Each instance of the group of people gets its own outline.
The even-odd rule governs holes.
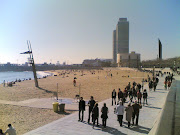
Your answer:
[[[0,129],[0,135],[7,135],[5,134],[12,135],[16,135],[16,131],[14,127],[13,128],[11,124],[8,124],[8,126],[7,130],[3,133],[2,129]]]
[[[159,82],[159,79],[156,77],[153,77],[151,80],[150,78],[148,79],[149,83],[149,89],[151,92],[152,88],[155,92],[158,82]]]
[[[169,74],[169,75],[165,77],[164,85],[165,89],[169,89],[171,86],[171,84],[173,80],[173,75],[174,77],[173,73],[171,74]]]
[[[116,95],[119,95],[118,96],[118,101],[122,101],[123,103],[126,102],[128,96],[130,100],[132,103],[134,98],[134,100],[138,100],[138,103],[141,103],[141,99],[143,98],[143,105],[146,102],[147,105],[147,98],[148,96],[147,91],[145,88],[143,91],[144,86],[144,82],[143,81],[141,86],[141,84],[137,84],[136,82],[133,82],[132,87],[131,86],[130,81],[129,84],[125,87],[124,91],[121,91],[120,87],[118,93],[118,94],[116,94],[116,90],[114,89],[112,92],[112,107],[114,102],[116,106]],[[142,89],[142,93],[141,91]]]
[[[126,111],[126,119],[128,123],[128,127],[130,127],[130,123],[132,118],[132,124],[134,125],[134,122],[136,118],[136,122],[135,124],[138,125],[139,113],[141,111],[139,111],[142,107],[136,100],[132,106],[130,102],[127,107],[125,107],[123,101],[118,100],[117,104],[114,109],[114,113],[117,115],[117,119],[121,127],[122,125],[124,112]],[[94,99],[92,95],[88,103],[89,109],[88,122],[89,124],[91,119],[93,124],[93,129],[95,125],[96,122],[98,127],[99,125],[99,109],[98,104]],[[107,108],[106,103],[104,103],[103,108],[102,106],[101,111],[102,125],[105,129],[106,128],[106,124],[108,117],[108,112],[109,114],[108,107]],[[79,121],[83,122],[84,118],[84,114],[85,108],[86,105],[84,99],[83,101],[83,97],[82,96],[79,102]]]
[[[99,120],[98,122],[99,114],[99,109],[98,104],[94,99],[92,95],[88,103],[89,108],[88,123],[90,123],[90,119],[92,119],[93,125],[93,129],[95,125],[95,122],[97,122],[97,126],[99,126]],[[106,103],[104,103],[104,105],[101,109],[102,115],[101,113],[102,123],[103,127],[106,128],[106,121],[108,117],[108,106],[107,108]],[[84,102],[83,98],[82,96],[79,102],[79,120],[77,120],[83,122],[84,117],[85,105],[85,100]]]

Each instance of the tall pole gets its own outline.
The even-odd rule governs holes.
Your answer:
[[[57,101],[58,99],[58,82],[57,84]]]
[[[81,84],[79,84],[79,99],[80,97],[80,90]]]
[[[30,41],[29,42],[28,46],[30,47],[28,47],[30,52],[31,52],[30,56],[31,62],[32,67],[34,76],[35,86],[35,87],[39,87],[37,77],[35,65],[34,60],[33,54]],[[27,40],[27,42],[28,42],[28,41]]]
[[[34,78],[35,83],[35,87],[39,87],[37,77],[35,65],[33,55],[30,41],[27,40],[28,50],[27,52],[20,53],[23,54],[29,54],[30,55],[29,62],[29,63],[32,67]]]

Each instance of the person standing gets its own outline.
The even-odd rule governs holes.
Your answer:
[[[5,87],[5,79],[3,82],[3,86]]]
[[[8,124],[8,127],[4,134],[4,135],[8,134],[9,135],[16,135],[16,131],[14,127],[13,128],[11,124]]]
[[[108,107],[106,107],[106,103],[104,103],[104,105],[101,110],[102,114],[101,116],[102,120],[102,124],[104,127],[105,129],[106,127],[106,123],[108,116]]]
[[[142,84],[141,86],[143,87],[141,87],[143,92],[144,87],[144,79],[143,77]]]
[[[90,122],[90,118],[92,110],[95,104],[95,101],[92,95],[88,103],[89,109],[88,124]],[[93,121],[93,114],[92,116],[92,123]]]
[[[114,101],[116,106],[116,93],[115,88],[112,92],[112,107],[113,105],[113,99]]]
[[[128,127],[130,127],[130,124],[133,112],[134,112],[133,107],[132,108],[131,103],[129,103],[125,110],[126,112],[126,119],[128,122]]]
[[[84,102],[83,98],[82,96],[79,102],[79,120],[77,120],[82,122],[84,117],[85,105],[85,100]],[[82,111],[82,117],[81,119],[80,115]]]
[[[145,102],[145,100],[147,105],[148,105],[147,100],[148,95],[146,89],[144,89],[143,96],[143,106]]]
[[[168,81],[167,85],[168,83],[168,89],[170,89],[171,85],[171,81]]]
[[[118,97],[118,101],[123,101],[123,93],[119,87]]]
[[[153,84],[154,91],[155,91],[157,86],[157,82],[155,80]]]
[[[76,85],[76,80],[74,78],[73,82],[74,88]]]
[[[136,116],[136,125],[138,125],[139,113],[141,108],[142,108],[141,104],[138,104],[136,100],[135,102],[132,106],[134,111],[133,114],[132,118],[133,122],[133,126],[134,124],[134,120]]]
[[[1,128],[0,130],[0,135],[4,135],[3,131],[2,130]]]
[[[96,121],[97,119],[97,126],[100,126],[98,124],[99,112],[98,103],[95,103],[95,104],[92,110],[93,120],[93,129]]]
[[[150,80],[149,83],[149,90],[151,91],[152,90],[153,84],[152,80]]]
[[[123,102],[121,100],[120,102],[116,107],[116,115],[117,115],[120,126],[122,127],[122,123],[123,119],[124,109]]]
[[[141,103],[142,94],[139,89],[137,93],[138,103],[142,104]]]

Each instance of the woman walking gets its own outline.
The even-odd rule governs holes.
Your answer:
[[[96,119],[97,121],[97,126],[100,126],[98,125],[99,111],[98,104],[97,102],[94,106],[93,111],[92,109],[93,121],[93,129],[94,127]]]
[[[101,116],[102,120],[102,124],[105,129],[106,127],[106,122],[108,117],[107,113],[108,115],[108,107],[106,107],[106,103],[104,103],[104,105],[101,110],[102,114]]]
[[[125,110],[126,112],[126,119],[128,122],[128,127],[130,127],[130,124],[133,112],[134,112],[133,107],[132,108],[131,103],[129,103]]]

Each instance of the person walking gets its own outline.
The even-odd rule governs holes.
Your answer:
[[[14,127],[13,128],[11,124],[8,124],[8,127],[4,134],[4,135],[8,134],[9,135],[16,135],[16,131]]]
[[[118,97],[118,101],[123,101],[123,93],[119,87]]]
[[[167,85],[168,83],[168,89],[170,89],[171,85],[171,81],[168,81]]]
[[[74,78],[73,82],[74,88],[76,85],[76,80]]]
[[[106,127],[106,123],[108,116],[108,107],[106,107],[106,103],[104,103],[104,105],[101,110],[102,114],[101,116],[102,120],[102,124],[105,129]]]
[[[130,124],[133,112],[134,112],[133,107],[132,108],[131,103],[129,103],[125,110],[126,112],[126,119],[128,122],[128,127],[130,127]]]
[[[5,87],[5,79],[3,82],[3,86]]]
[[[114,101],[116,106],[116,93],[115,88],[112,92],[112,107],[113,105],[113,99]]]
[[[142,86],[141,84],[142,88],[141,86],[143,92],[144,87],[144,77],[142,80]]]
[[[92,110],[95,104],[95,101],[92,95],[88,103],[89,109],[88,123],[90,123],[90,118]],[[92,123],[93,121],[93,114],[92,116]]]
[[[98,103],[95,103],[95,104],[92,110],[93,120],[93,129],[96,121],[97,119],[97,126],[100,126],[98,124],[99,112]]]
[[[157,86],[157,82],[155,80],[153,83],[154,92],[155,91]]]
[[[148,105],[147,100],[148,95],[146,89],[144,89],[143,96],[143,106],[146,100],[146,105]]]
[[[2,130],[1,128],[0,130],[0,135],[4,135],[3,131]]]
[[[85,105],[85,100],[84,102],[83,98],[82,96],[79,102],[79,120],[77,120],[82,122],[84,117]],[[82,111],[82,117],[81,119],[80,115]]]
[[[151,91],[152,90],[153,84],[152,80],[150,80],[149,83],[149,90]]]
[[[133,96],[133,88],[131,88],[128,93],[130,101],[132,102]]]
[[[142,104],[141,103],[142,94],[139,89],[137,93],[138,103]]]
[[[136,125],[138,125],[139,113],[141,108],[142,108],[141,104],[138,104],[136,100],[135,102],[132,106],[134,111],[133,114],[132,118],[133,122],[133,126],[134,124],[134,120],[136,116]]]
[[[117,115],[120,126],[122,127],[122,123],[123,119],[124,109],[123,102],[121,100],[118,105],[116,107],[116,115]]]

